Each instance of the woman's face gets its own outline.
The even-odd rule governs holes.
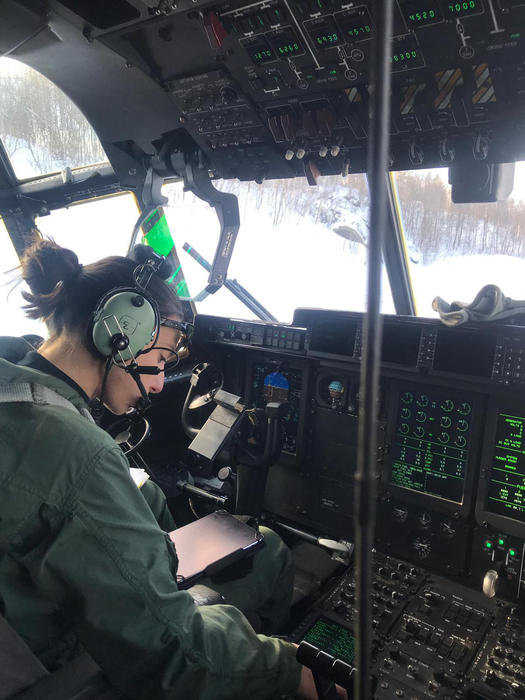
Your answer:
[[[113,366],[109,373],[104,394],[104,403],[114,414],[121,415],[125,413],[136,404],[141,397],[140,389],[134,379],[121,367]],[[141,366],[156,366],[163,371],[165,366],[176,358],[176,351],[180,337],[180,331],[161,325],[157,340],[148,347],[150,348],[136,358],[137,364]],[[145,389],[148,394],[161,393],[164,383],[164,371],[156,375],[141,374],[140,378]],[[182,320],[175,315],[167,318],[177,321]]]

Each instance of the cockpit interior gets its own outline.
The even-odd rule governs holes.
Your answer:
[[[172,262],[174,284],[193,329],[188,354],[166,375],[164,392],[154,397],[146,420],[123,425],[105,415],[104,426],[122,439],[131,464],[150,473],[183,525],[219,509],[249,516],[277,531],[293,551],[297,577],[288,639],[325,654],[312,659],[314,671],[331,678],[326,659],[347,665],[349,698],[492,700],[525,697],[525,305],[489,289],[477,307],[418,311],[410,273],[412,252],[403,239],[403,216],[393,175],[439,169],[457,207],[503,207],[518,181],[519,161],[525,161],[525,0],[228,0],[3,0],[0,6],[0,56],[37,71],[67,96],[91,125],[105,157],[43,172],[17,173],[15,151],[30,145],[0,117],[0,216],[17,257],[39,236],[35,223],[63,210],[67,215],[91,202],[131,194],[138,208],[128,229],[128,244],[145,243]],[[315,216],[330,217],[341,202],[330,199],[331,182],[361,177],[360,197],[369,207],[367,236],[334,217],[340,245],[365,251],[369,259],[342,275],[316,262],[305,264],[300,243],[293,254],[282,253],[262,224],[247,245],[263,287],[294,299],[293,314],[276,318],[269,303],[231,275],[244,224],[236,186],[251,186],[255,194],[272,181],[304,184],[293,227],[299,237],[309,199],[322,188],[324,205]],[[168,184],[179,183],[178,203],[188,196],[207,204],[218,234],[203,254],[190,222],[178,237],[166,218]],[[288,274],[295,262],[312,295],[296,301]],[[504,230],[478,228],[479,251],[492,240],[504,250]],[[76,122],[64,120],[59,137],[75,153]],[[355,306],[349,280],[368,272],[368,286]],[[316,304],[321,287],[330,288],[331,276],[344,279],[338,292]],[[221,313],[219,299],[227,292],[236,298],[236,313]],[[190,259],[201,275],[189,285],[184,273]],[[388,304],[381,300],[380,281],[389,288]],[[276,196],[272,215],[287,203]]]

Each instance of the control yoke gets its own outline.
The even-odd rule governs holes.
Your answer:
[[[282,448],[281,418],[287,410],[287,403],[269,402],[264,409],[247,408],[242,402],[241,397],[221,389],[223,382],[221,373],[211,363],[201,363],[193,369],[188,393],[185,400],[182,413],[182,427],[192,441],[187,449],[214,464],[223,450],[230,449],[230,459],[236,466],[236,512],[246,515],[259,516],[262,509],[268,469],[278,458]],[[210,404],[215,407],[201,428],[192,427],[188,412]]]
[[[219,191],[212,184],[208,170],[202,161],[202,155],[198,153],[193,153],[185,160],[183,169],[185,189],[191,191],[194,195],[207,202],[215,209],[220,223],[220,231],[219,240],[210,271],[206,287],[194,297],[188,298],[180,297],[181,300],[197,302],[216,292],[226,282],[228,269],[240,226],[238,199],[234,194]],[[171,155],[174,170],[181,170],[179,161],[182,155],[179,151]]]

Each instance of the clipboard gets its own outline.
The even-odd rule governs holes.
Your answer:
[[[264,535],[224,510],[218,510],[198,520],[169,533],[169,537],[175,545],[178,560],[177,583],[180,590],[188,588],[202,577],[211,576],[238,561],[250,556],[264,545]]]

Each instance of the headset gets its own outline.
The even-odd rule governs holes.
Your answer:
[[[139,406],[140,411],[150,406],[150,400],[139,375],[144,374],[154,375],[164,371],[157,366],[137,365],[136,358],[151,344],[155,345],[161,325],[165,325],[178,330],[186,336],[186,347],[182,349],[189,355],[188,347],[192,324],[161,319],[157,302],[147,291],[147,287],[153,274],[157,274],[163,279],[167,279],[172,273],[172,265],[166,258],[154,252],[151,247],[144,245],[135,245],[131,258],[138,263],[133,272],[134,287],[118,287],[111,290],[99,300],[91,318],[89,335],[97,352],[106,359],[106,367],[100,396],[93,408],[95,413],[101,416],[104,392],[108,374],[112,366],[116,365],[131,375],[140,389],[142,400]]]

